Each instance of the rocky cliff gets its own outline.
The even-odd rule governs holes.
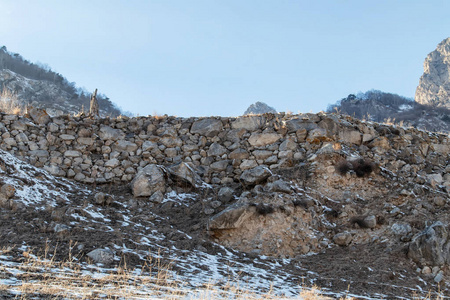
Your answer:
[[[426,56],[424,64],[424,73],[421,77],[415,95],[415,101],[419,103],[439,107],[444,107],[450,110],[450,37],[438,44],[437,48]]]

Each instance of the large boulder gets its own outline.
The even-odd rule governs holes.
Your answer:
[[[450,243],[448,226],[445,226],[442,222],[436,222],[414,237],[409,246],[408,256],[417,263],[422,265],[435,266],[441,266],[450,262]]]
[[[244,171],[240,177],[241,182],[246,186],[250,186],[258,184],[262,182],[272,175],[271,171],[265,166],[257,166],[257,167],[250,169]]]
[[[207,230],[212,231],[217,230],[230,229],[234,229],[239,228],[253,213],[254,215],[254,210],[251,210],[247,204],[238,202],[232,205],[218,214],[212,217],[209,221],[207,225]]]
[[[191,133],[194,134],[198,134],[203,136],[212,137],[218,134],[223,129],[223,125],[221,121],[217,119],[211,118],[204,118],[206,119],[201,119],[194,122],[191,128]]]
[[[198,188],[198,187],[202,186],[202,181],[200,177],[196,172],[195,170],[195,166],[192,164],[182,162],[171,166],[167,168],[168,171],[175,180],[182,183],[187,183],[194,187]]]
[[[150,196],[154,193],[158,191],[164,193],[166,189],[166,179],[164,167],[153,164],[148,165],[139,172],[131,182],[131,187],[133,195],[136,197]]]

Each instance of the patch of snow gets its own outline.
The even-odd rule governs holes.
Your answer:
[[[404,105],[400,105],[399,107],[399,111],[404,111],[411,110],[413,108],[412,105],[402,104]]]
[[[165,203],[170,201],[181,204],[185,206],[189,206],[190,199],[191,200],[196,198],[196,195],[194,194],[186,193],[182,193],[178,194],[174,191],[170,191],[172,192],[166,194],[164,199],[163,199],[162,203]]]

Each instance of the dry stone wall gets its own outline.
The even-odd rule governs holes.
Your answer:
[[[206,183],[227,184],[239,181],[242,172],[259,166],[266,166],[270,169],[292,166],[323,151],[344,145],[363,153],[367,151],[380,166],[418,181],[426,181],[434,185],[445,185],[450,189],[450,170],[449,161],[450,143],[449,136],[426,132],[411,128],[392,127],[375,123],[367,123],[348,117],[332,114],[308,114],[290,115],[281,113],[233,118],[218,117],[200,118],[153,117],[91,119],[86,117],[65,116],[45,118],[0,114],[0,147],[20,158],[55,175],[71,178],[86,183],[130,182],[140,170],[150,164],[171,165],[183,162],[191,164]]]

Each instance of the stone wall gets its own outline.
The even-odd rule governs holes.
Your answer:
[[[450,141],[448,136],[425,132],[412,128],[392,127],[375,123],[367,123],[348,117],[331,114],[310,114],[290,115],[281,113],[233,118],[218,117],[200,118],[153,117],[91,119],[84,117],[67,116],[42,118],[0,114],[1,148],[38,167],[42,167],[52,174],[70,178],[86,183],[129,182],[134,178],[136,173],[149,164],[169,165],[184,162],[193,163],[206,183],[226,184],[238,181],[242,172],[260,165],[265,165],[271,169],[292,166],[315,155],[319,151],[326,151],[328,147],[356,149],[361,153],[367,152],[381,167],[439,185],[447,183],[450,188],[450,168],[449,163]]]

